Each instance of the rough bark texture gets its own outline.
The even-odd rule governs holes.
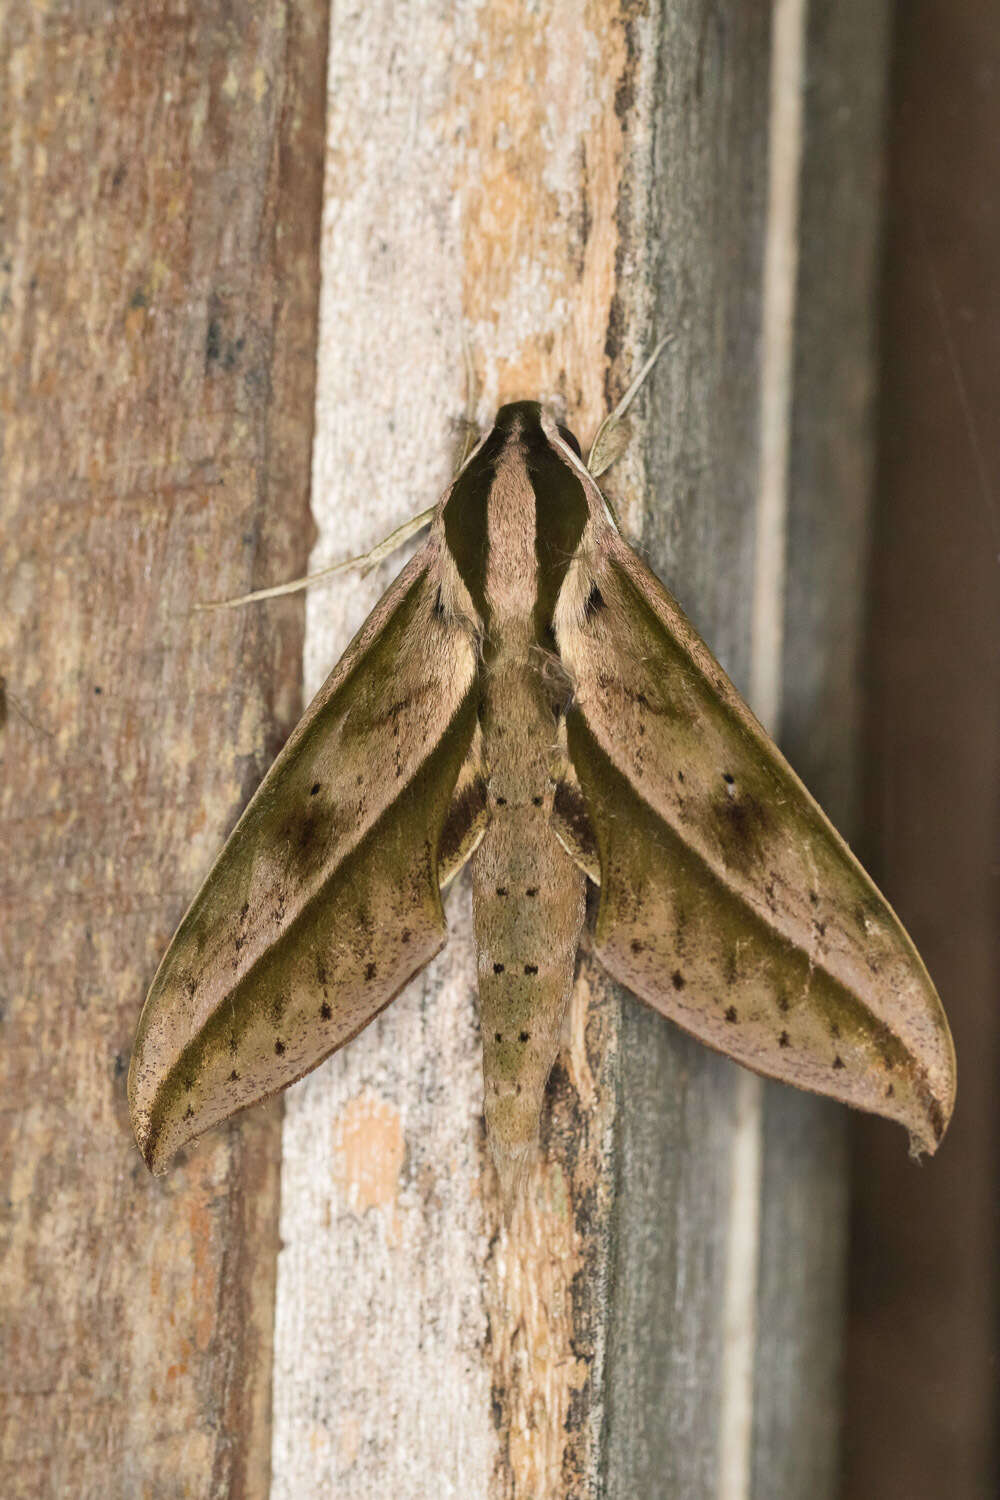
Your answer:
[[[829,1495],[833,1487],[843,1182],[840,1122],[811,1100],[768,1093],[756,1109],[764,1156],[753,1424],[738,1489],[723,1487],[719,1403],[729,1339],[723,1321],[738,1074],[612,987],[584,957],[563,1055],[552,1077],[541,1152],[520,1209],[504,1227],[482,1141],[479,1043],[467,891],[449,896],[450,945],[424,977],[343,1053],[292,1092],[286,1117],[275,1380],[275,1494],[536,1496]],[[364,6],[338,13],[332,36],[315,487],[321,562],[361,550],[435,498],[448,479],[463,400],[462,333],[476,363],[480,421],[503,399],[559,398],[584,441],[661,330],[679,333],[638,410],[636,441],[608,482],[631,528],[738,681],[748,683],[760,453],[763,265],[767,235],[772,40],[768,12],[746,6],[579,4],[571,6]],[[826,580],[860,574],[869,447],[870,323],[883,30],[865,6],[813,7],[793,88],[805,89],[807,171],[840,152],[824,188],[802,196],[800,314],[791,338],[787,637],[810,636],[782,673],[789,739],[813,788],[843,816],[855,716],[856,589],[832,599]],[[310,599],[306,678],[316,688],[398,564],[346,582]],[[839,98],[858,89],[857,115],[844,133]]]
[[[996,197],[1000,46],[996,7],[987,0],[916,0],[898,5],[884,288],[883,388],[871,620],[869,827],[872,865],[923,952],[952,1020],[960,1084],[954,1119],[940,1154],[919,1173],[899,1174],[883,1133],[861,1121],[853,1134],[856,1187],[845,1436],[845,1498],[974,1500],[1000,1492],[1000,1237],[998,1072],[1000,1068],[1000,922],[996,882],[1000,807],[1000,676],[997,647],[1000,618],[1000,437],[995,398],[1000,374],[1000,233]]]
[[[298,710],[301,606],[287,602],[255,615],[191,616],[190,605],[300,568],[307,542],[325,31],[321,5],[107,6],[6,6],[0,28],[3,63],[0,290],[3,438],[1,669],[17,702],[0,739],[3,865],[0,881],[2,1164],[6,1201],[0,1270],[2,1438],[0,1488],[6,1496],[266,1495],[269,1469],[271,1348],[280,1125],[277,1111],[262,1111],[209,1138],[173,1176],[153,1182],[132,1143],[124,1093],[128,1056],[139,1007],[167,938]]]

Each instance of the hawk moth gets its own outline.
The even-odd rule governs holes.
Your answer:
[[[932,983],[901,923],[734,688],[669,593],[626,542],[572,435],[538,402],[504,405],[431,515],[427,538],[376,606],[314,700],[251,801],[169,945],[141,1014],[127,1085],[135,1136],[150,1170],[162,1171],[179,1148],[227,1116],[291,1084],[360,1032],[446,942],[442,889],[471,860],[488,1138],[508,1201],[537,1136],[543,1093],[555,1058],[585,921],[597,961],[631,992],[713,1047],[758,1072],[900,1121],[919,1150],[935,1151],[952,1112],[956,1064],[947,1021]]]

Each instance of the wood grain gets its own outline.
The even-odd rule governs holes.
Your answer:
[[[153,1183],[134,1150],[124,1096],[129,1047],[142,999],[169,934],[298,710],[301,605],[223,620],[189,615],[193,602],[301,567],[307,539],[324,51],[323,17],[277,3],[226,7],[6,7],[2,23],[5,240],[0,275],[3,328],[2,669],[32,723],[11,714],[1,744],[2,1161],[7,1203],[0,1275],[3,1427],[0,1487],[5,1495],[265,1495],[271,1438],[269,1400],[280,1123],[264,1111],[213,1137],[171,1178]]]

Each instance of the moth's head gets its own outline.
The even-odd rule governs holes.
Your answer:
[[[577,438],[568,428],[561,424],[550,409],[535,401],[524,401],[505,404],[497,411],[493,432],[504,438],[518,437],[529,447],[535,442],[546,442],[556,433],[582,461],[582,450]]]

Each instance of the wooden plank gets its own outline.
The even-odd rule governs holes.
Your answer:
[[[790,112],[812,167],[841,127],[835,99],[848,63],[864,64],[864,109],[843,150],[846,170],[868,159],[876,139],[883,29],[863,48],[856,5],[840,30],[824,7],[758,7],[592,4],[481,7],[435,3],[411,11],[377,4],[339,14],[331,41],[327,173],[314,491],[322,562],[363,549],[434,498],[448,480],[463,402],[462,339],[467,336],[478,372],[480,420],[505,398],[561,398],[585,440],[661,330],[680,335],[640,407],[636,440],[608,484],[630,525],[738,681],[769,681],[770,706],[804,745],[829,715],[853,723],[853,676],[828,672],[842,631],[854,650],[856,597],[806,617],[813,563],[798,545],[823,505],[849,507],[851,527],[828,540],[831,575],[856,567],[865,469],[874,182],[862,172],[848,203],[862,244],[844,291],[855,318],[835,359],[822,346],[841,326],[845,305],[826,291],[811,237],[826,233],[819,196],[799,201],[799,146],[777,170],[768,132]],[[442,959],[352,1046],[292,1092],[286,1113],[275,1371],[274,1494],[543,1496],[832,1493],[833,1359],[810,1360],[831,1342],[838,1304],[841,1185],[837,1129],[812,1104],[784,1095],[774,1109],[756,1085],[614,990],[585,959],[524,1205],[505,1228],[483,1152],[478,1038],[467,892],[449,897],[451,941]],[[309,600],[306,682],[315,689],[394,571],[396,563]],[[733,1194],[741,1200],[761,1275],[741,1278]],[[783,669],[781,639],[809,628],[814,654]],[[804,270],[783,302],[782,255],[799,247]],[[851,739],[847,728],[824,763],[839,787]],[[832,434],[860,458],[840,477]],[[773,510],[758,547],[765,467]],[[748,1193],[739,1180],[747,1145],[755,1174]],[[762,438],[766,401],[772,404],[767,466]],[[775,1383],[784,1353],[798,1376]],[[766,255],[779,256],[766,294]]]
[[[228,619],[190,616],[191,604],[300,567],[307,541],[325,32],[322,8],[236,2],[223,10],[124,3],[108,18],[90,6],[5,7],[0,22],[3,86],[2,408],[4,419],[0,667],[28,718],[11,713],[0,744],[0,903],[2,1156],[6,1198],[0,1284],[1,1488],[5,1496],[264,1495],[269,1483],[271,1345],[280,1119],[263,1110],[208,1140],[168,1179],[150,1180],[132,1141],[124,1092],[129,1050],[142,998],[170,932],[298,711],[302,608],[292,603]]]
[[[846,1498],[971,1500],[1000,1493],[1000,1432],[997,1372],[1000,1361],[1000,1288],[996,1202],[1000,1131],[995,1089],[1000,1065],[1000,930],[996,894],[1000,769],[1000,683],[997,658],[1000,460],[995,394],[1000,373],[999,237],[995,198],[1000,44],[995,7],[981,0],[919,0],[897,8],[886,261],[880,456],[872,599],[869,804],[873,864],[925,955],[950,1016],[958,1056],[959,1088],[954,1119],[940,1154],[919,1172],[900,1173],[881,1134],[859,1121],[851,1143],[858,1163],[847,1367]]]

